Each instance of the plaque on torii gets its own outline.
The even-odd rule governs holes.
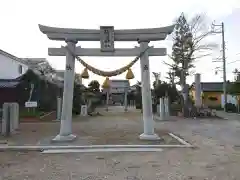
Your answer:
[[[114,27],[112,26],[101,26],[100,29],[100,35],[101,51],[104,52],[114,52]]]

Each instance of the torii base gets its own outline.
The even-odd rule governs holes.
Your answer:
[[[57,135],[53,140],[52,138],[52,142],[70,142],[75,140],[77,136],[72,134],[65,136],[58,134],[60,135]]]
[[[156,134],[149,135],[144,133],[140,135],[139,138],[139,139],[144,140],[152,140],[152,141],[156,140],[160,140],[161,138]]]

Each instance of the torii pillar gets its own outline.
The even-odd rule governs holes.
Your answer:
[[[75,58],[71,53],[67,51],[66,54],[66,66],[64,76],[64,83],[63,100],[62,107],[61,120],[60,133],[51,141],[70,141],[75,140],[76,136],[72,134],[72,112],[74,84],[75,68]],[[70,40],[72,41],[66,41],[67,43],[67,47],[70,51],[74,53],[75,51],[77,41]]]
[[[142,56],[140,59],[141,70],[142,90],[142,104],[143,114],[144,130],[143,134],[139,135],[140,139],[152,140],[156,140],[160,139],[158,135],[154,133],[154,125],[152,109],[152,100],[150,82],[149,62],[149,58],[147,50]],[[148,48],[148,41],[143,41],[138,43],[140,43],[140,48],[142,52],[147,48]]]

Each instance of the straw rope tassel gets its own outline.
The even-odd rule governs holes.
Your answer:
[[[134,75],[131,69],[132,68],[129,68],[126,74],[126,79],[130,80],[128,79],[134,79],[135,76]]]
[[[110,81],[108,77],[107,76],[103,83],[102,87],[108,89],[110,86]]]
[[[85,67],[82,73],[81,72],[81,77],[85,79],[88,79],[89,77],[88,69],[86,68]]]
[[[131,79],[134,78],[134,75],[130,68],[134,65],[147,50],[151,48],[152,47],[148,47],[142,52],[141,52],[139,56],[135,57],[135,59],[133,60],[127,65],[123,67],[113,71],[104,71],[97,69],[92,66],[88,64],[83,60],[79,57],[74,54],[68,47],[65,47],[61,46],[64,48],[72,54],[85,68],[82,74],[82,78],[89,78],[88,70],[89,70],[95,74],[102,76],[108,77],[115,76],[119,75],[128,70],[126,77],[127,79]]]

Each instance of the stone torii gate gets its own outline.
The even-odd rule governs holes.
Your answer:
[[[140,57],[142,90],[142,99],[144,131],[139,137],[142,139],[155,140],[160,138],[154,131],[154,125],[152,109],[152,101],[150,84],[149,61],[149,56],[166,56],[166,48],[151,48],[147,45],[150,41],[165,40],[168,34],[171,34],[174,28],[174,25],[160,28],[138,29],[118,30],[114,30],[114,26],[101,26],[100,30],[86,29],[81,29],[59,28],[39,25],[40,31],[45,34],[46,34],[49,39],[54,40],[65,41],[67,44],[67,48],[49,48],[47,53],[51,56],[66,56],[66,68],[64,78],[64,85],[63,100],[60,133],[52,141],[69,141],[73,140],[77,137],[72,134],[72,112],[73,90],[75,70],[75,57],[71,54],[73,53],[77,56],[138,56],[148,48],[148,50]],[[137,41],[141,47],[114,49],[114,41]],[[101,45],[101,48],[81,48],[80,46],[76,47],[77,41],[100,41]]]

